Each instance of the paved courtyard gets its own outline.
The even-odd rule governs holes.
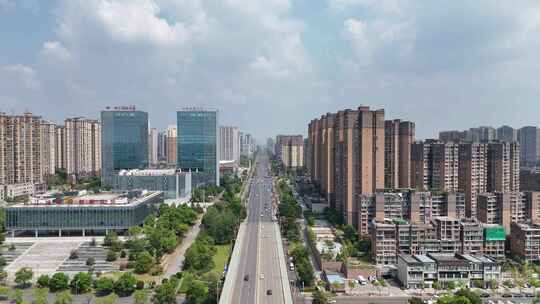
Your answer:
[[[75,266],[67,263],[71,251],[79,248],[84,244],[86,245],[81,248],[85,258],[95,254],[96,262],[96,266],[107,270],[111,267],[110,263],[105,263],[103,249],[88,249],[88,244],[93,237],[48,237],[44,238],[7,238],[6,245],[2,250],[0,254],[6,258],[7,265],[5,269],[8,273],[8,280],[13,280],[15,272],[23,267],[27,267],[33,269],[35,279],[44,273],[50,275],[58,271],[62,265],[62,270],[77,272],[81,263],[86,268],[84,262],[75,261]],[[104,237],[95,237],[97,244],[102,243]],[[15,250],[9,250],[11,244],[15,244]]]

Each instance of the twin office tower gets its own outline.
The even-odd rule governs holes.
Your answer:
[[[102,184],[112,186],[114,182],[114,177],[120,170],[129,169],[147,169],[149,164],[148,137],[148,112],[137,111],[133,106],[108,108],[101,112],[102,130]],[[177,149],[177,168],[184,172],[198,172],[197,179],[205,184],[219,185],[219,144],[218,121],[218,111],[199,108],[186,108],[177,112],[177,128],[178,132]]]

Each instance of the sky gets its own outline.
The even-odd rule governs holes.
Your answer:
[[[441,129],[462,129],[482,125],[498,126],[506,124],[516,127],[540,124],[540,1],[510,1],[458,0],[454,1],[362,0],[0,0],[0,110],[14,115],[27,110],[60,124],[66,117],[81,116],[97,119],[101,110],[110,105],[136,105],[138,109],[149,112],[151,126],[162,129],[175,122],[175,111],[184,107],[198,106],[219,109],[221,124],[238,126],[261,140],[277,134],[306,134],[309,121],[327,112],[367,105],[373,108],[385,108],[386,118],[415,121],[417,138],[435,137]]]

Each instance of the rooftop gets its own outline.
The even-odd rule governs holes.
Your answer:
[[[414,255],[415,258],[419,261],[423,263],[435,263],[435,261],[427,256],[428,255]]]
[[[180,172],[175,169],[146,169],[142,170],[138,169],[133,169],[131,170],[123,170],[119,171],[118,175],[121,176],[159,176],[170,175],[174,175]]]
[[[9,206],[12,208],[59,208],[82,207],[129,207],[137,205],[145,201],[162,193],[159,191],[131,191],[127,192],[112,192],[92,194],[85,194],[78,196],[73,196],[59,195],[32,197],[30,201],[26,203],[21,203]]]

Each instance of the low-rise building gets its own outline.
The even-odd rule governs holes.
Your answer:
[[[139,190],[159,191],[163,192],[165,199],[177,199],[191,195],[192,183],[192,176],[194,173],[188,172],[184,172],[174,169],[146,169],[142,170],[136,169],[131,170],[121,170],[114,178],[114,189],[122,191]]]
[[[6,207],[6,230],[13,233],[20,231],[33,231],[37,237],[40,232],[57,232],[60,236],[63,231],[78,232],[84,235],[86,232],[101,233],[111,230],[126,230],[132,227],[142,225],[144,221],[163,201],[163,192],[131,191],[132,192],[88,194],[82,196],[56,195],[52,201],[44,200],[30,200],[26,203],[17,204]]]
[[[531,262],[536,261],[540,261],[540,223],[512,223],[511,228],[511,245],[510,249],[513,254],[518,256],[526,260]]]
[[[412,289],[426,287],[430,287],[436,282],[443,288],[447,288],[450,282],[461,283],[469,287],[481,285],[485,288],[490,287],[493,281],[500,281],[501,277],[501,263],[482,255],[472,255],[458,254],[399,255],[398,257],[397,278],[405,288]]]

